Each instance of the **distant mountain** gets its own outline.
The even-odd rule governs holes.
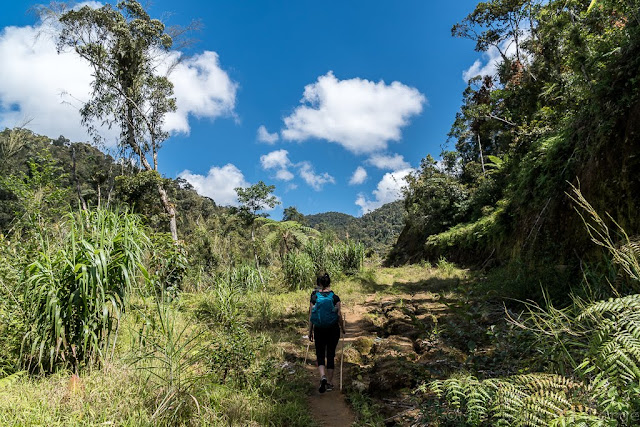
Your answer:
[[[384,255],[396,241],[404,225],[404,203],[402,199],[385,205],[358,218],[344,213],[336,212],[329,212],[305,216],[307,225],[320,231],[332,233],[341,240],[351,240],[361,242],[377,253]]]
[[[347,227],[353,221],[357,220],[357,218],[348,214],[337,212],[328,212],[305,216],[305,220],[308,226],[315,228],[319,230],[330,229],[337,232],[337,231]]]

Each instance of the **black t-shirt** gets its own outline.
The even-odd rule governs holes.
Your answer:
[[[311,295],[310,299],[310,303],[315,306],[317,299],[317,293],[321,292],[323,296],[327,296],[330,292],[334,292],[332,291],[322,292],[318,290],[314,290]],[[339,301],[340,303],[340,298],[334,293],[333,295],[333,299],[334,307]]]

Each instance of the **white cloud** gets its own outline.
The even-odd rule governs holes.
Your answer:
[[[291,181],[294,177],[293,173],[288,170],[289,166],[293,166],[288,157],[288,150],[281,149],[269,153],[260,157],[260,161],[263,169],[268,170],[278,169],[274,178],[285,181]]]
[[[32,119],[28,126],[34,131],[54,137],[62,134],[73,140],[88,140],[86,130],[80,126],[80,115],[78,111],[83,101],[88,100],[90,92],[91,72],[89,66],[74,54],[57,54],[55,45],[52,39],[43,34],[39,37],[42,27],[5,27],[0,34],[0,57],[4,58],[0,65],[0,128],[17,126],[25,119]]]
[[[330,183],[335,183],[335,179],[329,173],[316,174],[314,168],[310,163],[305,161],[298,164],[299,168],[299,174],[302,179],[310,186],[316,191],[320,191],[325,184]]]
[[[416,169],[409,168],[385,174],[373,192],[374,199],[370,200],[363,194],[359,194],[356,200],[355,204],[360,206],[362,215],[374,210],[385,204],[398,200],[402,198],[402,188],[407,185],[406,178],[409,174],[413,173]]]
[[[367,178],[367,172],[363,167],[359,166],[358,167],[354,172],[349,182],[350,185],[358,185],[364,183]]]
[[[258,128],[257,133],[257,137],[258,141],[263,142],[269,144],[273,144],[279,140],[279,136],[277,132],[271,133],[269,133],[265,126],[263,125],[262,125]]]
[[[87,63],[72,52],[57,54],[54,38],[56,31],[53,25],[40,23],[35,26],[15,27],[5,27],[0,33],[0,57],[5,59],[0,64],[0,127],[14,127],[26,119],[32,119],[28,127],[38,133],[54,137],[62,134],[73,140],[88,140],[87,132],[80,122],[79,108],[90,98],[91,70]],[[173,82],[178,111],[167,115],[165,125],[166,131],[188,133],[190,129],[188,121],[191,116],[201,118],[214,118],[233,114],[237,86],[220,66],[218,55],[214,52],[206,51],[176,63],[169,78]],[[166,63],[160,65],[159,69],[166,69],[183,55],[175,50],[163,56]],[[112,146],[117,136],[117,130],[105,130],[106,143]],[[91,1],[92,7],[99,4]]]
[[[319,77],[316,82],[305,87],[301,105],[296,108],[292,114],[284,119],[285,128],[281,132],[283,139],[303,141],[312,138],[324,139],[341,145],[353,153],[369,153],[386,149],[388,141],[398,141],[401,137],[401,129],[409,124],[409,120],[412,116],[420,114],[426,99],[418,90],[395,81],[388,85],[381,81],[377,83],[365,79],[357,78],[346,80],[339,80],[331,72]]]
[[[301,178],[316,191],[320,191],[325,184],[330,183],[335,183],[334,178],[326,172],[321,174],[316,174],[314,169],[310,162],[304,161],[297,163],[293,163],[289,158],[289,154],[287,150],[282,149],[273,151],[260,157],[260,161],[261,165],[264,170],[276,170],[275,178],[284,181],[290,181],[294,179],[294,175],[290,170],[290,168],[296,169]]]
[[[409,168],[410,164],[404,160],[403,156],[399,154],[390,155],[382,154],[375,154],[370,156],[367,163],[380,169],[385,169],[395,171]]]
[[[167,60],[172,62],[178,61],[168,76],[170,81],[174,84],[174,91],[176,99],[177,111],[166,115],[165,130],[173,132],[189,133],[190,127],[188,122],[190,117],[214,119],[221,116],[228,116],[233,115],[236,97],[237,85],[220,66],[219,56],[216,52],[208,51],[193,56],[186,59],[181,59],[182,53],[172,51]]]
[[[232,205],[237,206],[238,204],[235,188],[240,187],[248,187],[250,184],[246,181],[242,172],[234,164],[228,164],[222,167],[212,166],[207,175],[193,174],[189,169],[182,172],[177,176],[188,181],[200,195],[206,196],[212,198],[218,205]]]
[[[276,172],[276,178],[280,180],[287,181],[291,181],[294,177],[293,173],[286,169],[281,169]]]
[[[99,8],[103,6],[103,3],[96,1],[85,1],[87,2],[83,2],[76,4],[73,8],[74,10],[78,10],[85,6],[89,6],[91,8],[95,9]]]
[[[291,163],[288,157],[288,150],[281,149],[269,153],[260,157],[261,164],[264,170],[278,168],[283,169],[288,167]]]

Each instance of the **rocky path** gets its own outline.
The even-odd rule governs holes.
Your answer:
[[[361,421],[390,426],[408,426],[424,424],[419,402],[414,392],[421,383],[434,379],[446,378],[451,373],[467,367],[473,368],[476,359],[490,356],[480,345],[486,334],[485,327],[502,315],[501,309],[494,313],[470,304],[463,295],[454,290],[460,281],[457,277],[440,277],[429,271],[406,278],[392,270],[386,270],[376,276],[376,281],[362,284],[362,291],[345,297],[344,311],[347,324],[347,334],[344,340],[344,362],[343,387],[350,395],[360,393],[368,402],[370,416],[373,412],[374,419]],[[351,426],[356,420],[356,416],[345,400],[345,394],[337,391],[320,395],[316,390],[309,398],[310,411],[318,425],[335,426]],[[312,344],[306,367],[314,384],[319,380],[315,366]],[[335,386],[339,385],[339,364],[341,351],[337,351]],[[412,272],[401,271],[405,276]]]
[[[363,333],[360,322],[358,322],[359,316],[354,309],[345,309],[346,325],[346,335],[338,346],[336,357],[336,368],[334,376],[334,384],[336,388],[332,391],[321,394],[315,388],[312,395],[309,396],[309,405],[312,416],[320,426],[334,427],[351,426],[355,422],[356,418],[352,410],[346,402],[344,394],[339,390],[340,380],[340,359],[342,356],[342,351],[345,346],[348,348],[353,341]],[[318,383],[318,373],[315,364],[315,358],[313,344],[311,344],[306,366],[313,381]],[[344,364],[342,373],[343,377],[343,383],[349,377],[348,364]]]

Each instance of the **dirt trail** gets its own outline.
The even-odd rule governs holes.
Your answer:
[[[333,381],[335,386],[334,391],[324,393],[320,394],[316,388],[311,396],[309,396],[309,406],[312,416],[320,426],[335,427],[350,426],[357,420],[350,406],[346,403],[344,394],[339,390],[340,380],[340,361],[343,345],[346,346],[351,343],[365,332],[362,326],[362,317],[357,307],[349,309],[345,309],[346,334],[344,341],[339,343],[336,354],[336,367]],[[318,382],[318,372],[315,363],[315,356],[313,344],[310,345],[306,368],[307,368],[314,382]],[[346,362],[343,367],[343,382],[347,380],[349,374]]]
[[[365,291],[343,306],[346,319],[347,334],[344,340],[344,359],[343,388],[364,395],[375,407],[379,422],[395,426],[414,426],[421,415],[413,390],[425,379],[445,378],[448,372],[458,370],[469,360],[468,347],[471,339],[479,341],[481,337],[470,334],[458,335],[459,331],[473,330],[475,325],[487,321],[481,319],[483,312],[478,312],[478,318],[462,317],[455,312],[458,304],[465,313],[472,309],[457,294],[446,292],[460,281],[456,278],[440,278],[431,276],[429,270],[410,280],[388,274],[382,277],[383,282],[366,284]],[[316,389],[309,399],[310,413],[320,426],[351,426],[356,420],[356,416],[345,400],[345,395],[338,391],[342,342],[336,354],[335,391],[321,395]],[[312,344],[310,349],[306,368],[315,386],[318,378]]]

